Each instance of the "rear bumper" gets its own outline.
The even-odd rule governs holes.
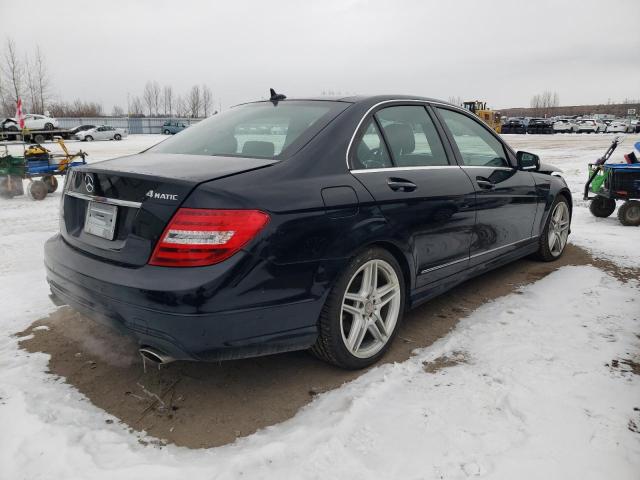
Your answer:
[[[140,346],[149,346],[180,360],[202,360],[209,361],[248,357],[307,348],[314,344],[317,334],[317,320],[325,298],[324,288],[314,281],[315,265],[308,264],[277,268],[242,251],[219,265],[186,269],[145,266],[138,268],[128,268],[101,261],[78,251],[66,244],[60,235],[56,235],[45,243],[45,263],[48,281],[53,295],[93,320],[113,327],[135,338]],[[275,270],[283,288],[274,288]]]

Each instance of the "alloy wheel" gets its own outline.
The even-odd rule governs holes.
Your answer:
[[[548,229],[548,245],[551,253],[555,258],[561,255],[567,242],[567,238],[569,233],[570,219],[568,205],[564,202],[558,202],[552,213]]]
[[[351,354],[359,358],[370,358],[384,348],[393,332],[399,317],[401,301],[401,288],[399,279],[393,267],[385,261],[380,259],[373,259],[363,264],[355,273],[350,280],[342,301],[340,327],[344,344]]]

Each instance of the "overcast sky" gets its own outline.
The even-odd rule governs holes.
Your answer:
[[[495,108],[528,106],[532,95],[547,89],[558,92],[562,105],[606,102],[640,97],[640,0],[515,0],[367,1],[363,0],[321,1],[234,0],[225,2],[186,0],[16,1],[0,0],[0,35],[12,37],[22,53],[31,52],[38,43],[46,55],[56,96],[62,100],[82,99],[101,102],[108,113],[115,104],[126,109],[127,95],[141,95],[146,80],[172,85],[178,93],[186,92],[193,83],[208,84],[223,107],[264,97],[271,85],[289,96],[319,96],[324,90],[345,93],[400,93],[441,98],[485,99]]]

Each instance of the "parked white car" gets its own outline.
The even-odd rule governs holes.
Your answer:
[[[607,126],[606,133],[632,133],[634,129],[628,122],[624,121],[613,121]]]
[[[36,114],[27,114],[25,117],[25,125],[27,129],[34,130],[51,130],[55,129],[59,127],[59,123],[57,119],[48,116]]]
[[[577,126],[577,133],[598,133],[606,131],[606,125],[602,121],[595,119],[583,119],[578,121]]]
[[[575,125],[572,121],[564,119],[554,121],[553,127],[554,133],[573,133],[575,129],[574,130]]]
[[[57,119],[49,116],[36,114],[27,114],[25,117],[25,128],[32,130],[53,130],[59,128],[59,123]],[[18,124],[15,118],[10,118],[5,121],[5,129],[18,131]]]
[[[126,129],[103,125],[91,129],[79,132],[74,135],[75,138],[82,141],[105,140],[120,140],[128,136],[128,132]]]

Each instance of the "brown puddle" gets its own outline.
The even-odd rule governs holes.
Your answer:
[[[134,429],[178,445],[194,448],[219,446],[290,418],[302,407],[310,402],[315,394],[331,390],[359,376],[364,372],[344,371],[321,362],[305,352],[298,352],[211,364],[178,362],[157,369],[148,363],[145,372],[135,344],[131,340],[89,320],[67,307],[63,307],[48,317],[37,321],[19,336],[32,334],[33,338],[21,341],[21,346],[30,352],[50,353],[49,372],[63,377],[96,405]],[[609,272],[621,279],[628,278],[629,272],[619,270],[609,262],[597,260],[580,248],[568,244],[564,256],[558,262],[546,263],[524,259],[471,280],[405,315],[399,334],[383,362],[398,362],[408,359],[413,349],[428,346],[448,333],[460,319],[486,302],[512,292],[522,285],[534,282],[562,266],[592,264]],[[436,365],[435,371],[448,365]],[[47,325],[49,330],[34,328]]]

